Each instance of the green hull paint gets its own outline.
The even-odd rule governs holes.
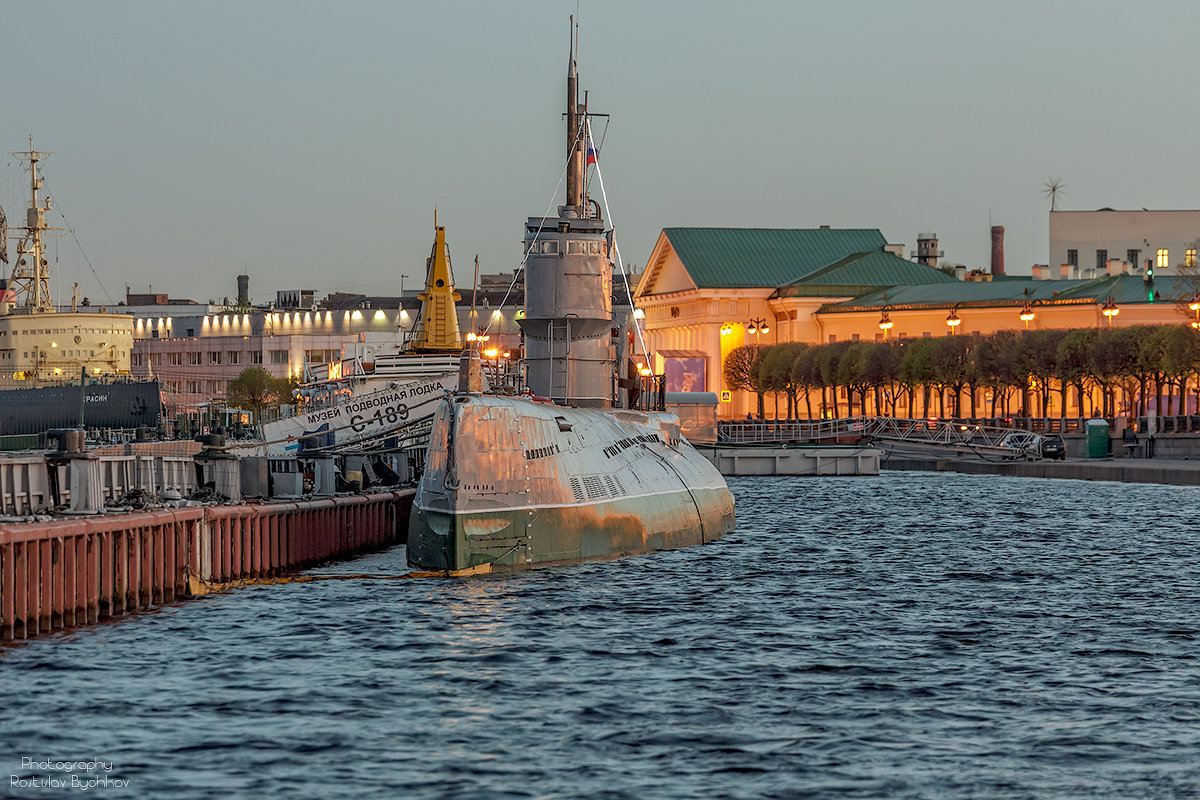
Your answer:
[[[583,505],[517,509],[451,514],[414,507],[410,519],[408,543],[408,563],[423,569],[460,570],[487,564],[499,572],[614,558],[682,547],[713,541],[734,528],[733,500],[727,488],[722,487],[614,500]]]

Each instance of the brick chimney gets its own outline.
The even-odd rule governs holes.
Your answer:
[[[1005,230],[1003,226],[991,226],[991,273],[994,277],[1005,273],[1004,264],[1004,232]]]

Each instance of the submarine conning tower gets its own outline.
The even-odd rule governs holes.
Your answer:
[[[529,217],[525,231],[525,318],[519,322],[524,335],[528,387],[536,394],[550,398],[557,403],[581,407],[604,408],[613,406],[616,356],[612,331],[612,235],[606,231],[599,205],[588,196],[586,178],[588,145],[587,102],[579,103],[573,30],[567,81],[566,140],[567,172],[566,204],[558,208],[558,217]]]

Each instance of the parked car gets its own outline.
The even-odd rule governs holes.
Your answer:
[[[1040,445],[1040,452],[1043,458],[1061,460],[1065,460],[1066,456],[1066,446],[1061,436],[1057,434],[1050,434],[1042,437]]]
[[[1000,443],[1000,447],[1012,450],[1011,454],[1006,452],[1001,456],[1005,460],[1014,460],[1035,458],[1041,456],[1041,445],[1044,437],[1039,434],[1027,432],[1014,432],[1005,435]]]

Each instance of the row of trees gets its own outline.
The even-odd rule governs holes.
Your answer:
[[[808,418],[867,415],[869,401],[877,415],[896,416],[898,402],[913,417],[921,404],[924,416],[994,417],[1012,414],[1048,416],[1052,396],[1061,396],[1060,413],[1066,417],[1070,391],[1081,416],[1118,414],[1117,395],[1130,405],[1119,411],[1142,416],[1151,402],[1159,414],[1185,408],[1189,390],[1200,392],[1200,332],[1185,325],[1002,332],[984,336],[949,336],[876,342],[840,342],[817,345],[792,342],[769,346],[745,345],[729,352],[722,367],[727,387],[756,392],[759,418],[764,418],[765,396],[773,393],[786,402],[787,418],[800,418],[802,405]],[[990,406],[981,400],[981,390],[990,390]]]

